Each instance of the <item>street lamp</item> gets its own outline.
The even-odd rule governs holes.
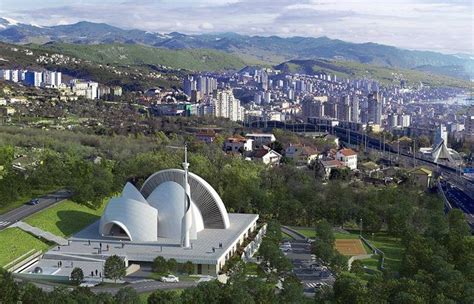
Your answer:
[[[362,218],[360,218],[360,237],[362,237],[362,228],[363,222]]]

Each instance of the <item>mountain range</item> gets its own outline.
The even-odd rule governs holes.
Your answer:
[[[324,59],[355,62],[394,68],[399,68],[415,70],[465,79],[474,78],[474,60],[472,56],[464,54],[460,55],[450,55],[427,51],[407,50],[374,43],[353,43],[325,37],[314,38],[310,37],[295,37],[285,38],[274,36],[265,37],[240,35],[235,33],[225,33],[190,35],[174,32],[164,34],[134,29],[130,30],[123,29],[102,23],[95,23],[84,21],[73,24],[52,26],[46,27],[20,23],[8,18],[0,18],[0,41],[17,44],[58,42],[78,44],[139,44],[168,49],[208,49],[221,51],[235,55],[246,61],[263,62],[274,64],[292,60],[317,60]]]

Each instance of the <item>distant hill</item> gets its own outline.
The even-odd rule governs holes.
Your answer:
[[[175,32],[167,34],[162,34],[139,30],[126,30],[101,23],[81,22],[74,24],[45,27],[23,24],[14,21],[0,18],[0,41],[15,43],[44,43],[52,41],[79,44],[97,44],[101,43],[138,44],[170,49],[212,49],[234,54],[238,56],[245,61],[263,61],[273,64],[296,59],[333,59],[343,61],[351,61],[388,67],[401,68],[419,70],[465,79],[474,76],[474,61],[471,56],[462,54],[458,55],[449,55],[433,52],[405,50],[394,47],[372,43],[357,44],[324,37],[315,38],[303,37],[297,37],[283,38],[275,36],[265,37],[240,35],[233,33],[193,35],[187,35]]]
[[[134,44],[116,44],[84,45],[57,43],[49,43],[44,45],[40,46],[41,49],[48,50],[103,64],[126,65],[160,65],[175,69],[184,69],[190,71],[213,71],[238,70],[246,66],[256,62],[250,61],[246,61],[234,55],[219,51],[206,49],[191,49],[173,50]]]
[[[274,68],[285,72],[311,75],[315,75],[323,73],[328,74],[334,74],[339,77],[348,78],[360,78],[364,77],[378,80],[385,84],[398,84],[402,78],[412,84],[416,84],[421,83],[432,86],[448,86],[469,88],[471,84],[467,81],[452,77],[413,70],[378,66],[353,62],[320,59],[318,60],[293,60],[285,62],[275,66]]]

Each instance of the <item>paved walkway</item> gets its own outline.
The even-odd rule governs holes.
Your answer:
[[[34,227],[24,222],[20,221],[10,226],[11,227],[17,227],[36,236],[43,238],[49,241],[57,244],[63,246],[68,245],[68,241],[65,239],[61,237],[55,235],[49,232],[47,232],[36,227]]]

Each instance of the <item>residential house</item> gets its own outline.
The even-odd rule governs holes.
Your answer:
[[[216,138],[216,134],[214,130],[204,130],[202,131],[201,131],[195,135],[196,139],[206,143],[213,143]]]
[[[413,179],[414,184],[425,189],[431,187],[432,183],[432,179],[433,175],[432,171],[429,170],[423,167],[419,167],[414,169],[409,172]]]
[[[309,165],[317,159],[319,155],[318,151],[314,147],[302,145],[300,144],[290,144],[285,150],[285,156],[290,159],[291,159],[298,165]]]
[[[254,160],[258,160],[263,162],[264,164],[269,165],[277,165],[281,162],[282,155],[266,146],[263,146],[262,148],[255,150],[252,157]]]
[[[320,169],[324,175],[324,176],[327,180],[330,176],[332,170],[335,169],[344,168],[345,166],[341,161],[337,160],[329,159],[331,160],[321,160],[319,161],[320,165]]]
[[[352,170],[358,169],[357,168],[357,154],[354,150],[346,148],[344,148],[337,151],[336,156],[336,160],[338,160],[344,164],[344,165]]]
[[[253,140],[251,139],[246,138],[239,135],[235,135],[235,136],[227,138],[224,143],[224,151],[227,152],[238,152],[242,153],[245,152],[252,151],[253,144]]]
[[[263,145],[269,146],[270,145],[274,142],[276,141],[276,137],[272,134],[260,133],[250,133],[245,135],[245,137],[249,139],[252,139],[253,141],[254,148],[258,149],[263,147]]]

